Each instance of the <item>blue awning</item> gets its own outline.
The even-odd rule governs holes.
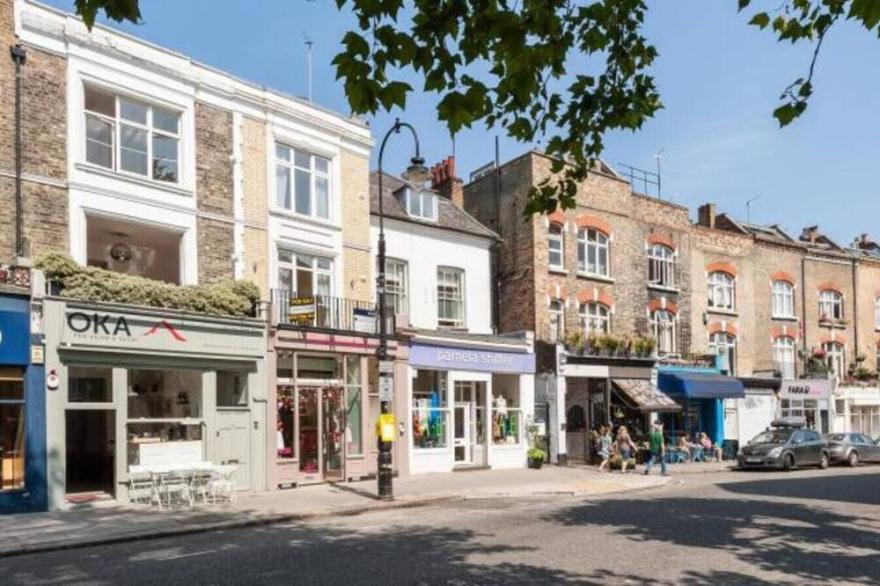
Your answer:
[[[670,373],[659,372],[658,377],[658,388],[670,396],[677,398],[702,399],[732,399],[745,397],[745,389],[743,383],[737,378],[715,374],[693,373],[686,372]]]

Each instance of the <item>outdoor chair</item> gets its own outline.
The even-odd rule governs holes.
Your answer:
[[[236,503],[236,483],[234,478],[237,468],[231,465],[218,466],[213,472],[212,478],[208,481],[207,494],[215,504],[218,498],[225,500],[230,503]]]
[[[190,489],[192,493],[193,500],[199,499],[206,504],[211,497],[210,491],[211,483],[215,476],[214,470],[208,469],[197,469],[192,476]]]
[[[149,471],[138,469],[131,467],[129,474],[129,499],[131,503],[151,505],[155,502],[161,506],[161,501],[153,475]]]
[[[173,470],[161,476],[160,494],[164,500],[164,504],[170,507],[176,504],[185,504],[192,507],[194,503],[191,485],[191,480],[193,475],[192,471],[178,470]]]

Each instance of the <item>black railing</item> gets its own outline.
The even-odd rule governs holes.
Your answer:
[[[275,289],[272,293],[272,302],[275,319],[279,325],[307,328],[313,328],[372,334],[377,334],[379,330],[378,303],[323,295],[301,295],[295,292]],[[394,334],[393,311],[388,311],[388,332]]]

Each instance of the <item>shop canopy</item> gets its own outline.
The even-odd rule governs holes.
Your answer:
[[[737,378],[714,374],[683,372],[672,373],[662,372],[658,376],[658,386],[666,393],[672,397],[694,399],[732,399],[745,397],[745,389],[743,383]]]
[[[624,402],[643,412],[675,412],[680,411],[681,407],[648,380],[640,379],[612,379],[612,383],[615,390]]]

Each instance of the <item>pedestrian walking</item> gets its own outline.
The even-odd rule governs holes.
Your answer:
[[[632,454],[637,448],[627,430],[626,426],[621,425],[618,430],[615,443],[622,460],[621,465],[621,472],[626,474],[628,463],[632,456]]]
[[[613,439],[609,428],[605,426],[601,426],[599,431],[598,448],[598,452],[602,460],[599,466],[599,473],[610,466],[609,465],[611,456]]]
[[[655,422],[649,435],[649,448],[650,452],[645,469],[644,474],[648,475],[653,465],[659,460],[661,468],[661,476],[667,476],[667,465],[664,457],[666,449],[661,423]]]

